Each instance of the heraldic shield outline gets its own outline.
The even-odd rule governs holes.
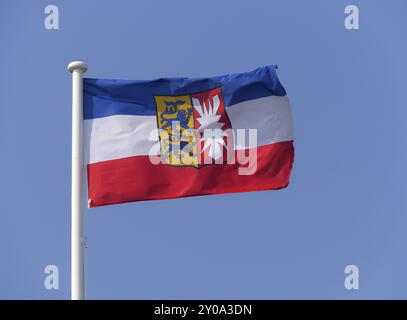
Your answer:
[[[233,150],[233,134],[231,131],[231,124],[225,108],[221,88],[215,88],[210,90],[187,95],[171,96],[164,96],[158,95],[154,96],[155,100],[157,115],[157,126],[159,130],[160,148],[162,163],[177,167],[191,166],[196,168],[200,168],[206,165],[219,164],[225,164],[230,156],[230,150]]]

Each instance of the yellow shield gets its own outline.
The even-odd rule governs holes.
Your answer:
[[[164,163],[175,166],[189,166],[198,167],[199,163],[196,133],[194,129],[194,114],[190,96],[155,96],[157,112],[157,123],[160,134],[160,138],[161,156]]]

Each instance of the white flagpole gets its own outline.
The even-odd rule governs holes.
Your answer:
[[[71,207],[71,300],[82,300],[85,298],[84,289],[84,251],[83,228],[83,207],[82,209],[83,177],[84,166],[83,159],[83,81],[82,74],[87,71],[87,65],[83,62],[79,61],[75,61],[68,64],[68,69],[72,74],[72,148]]]

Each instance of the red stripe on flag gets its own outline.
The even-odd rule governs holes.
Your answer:
[[[137,156],[100,162],[88,165],[88,190],[89,206],[94,207],[112,204],[136,201],[165,199],[213,194],[232,193],[265,190],[280,189],[288,186],[294,156],[293,141],[286,141],[263,146],[257,148],[257,170],[251,175],[239,175],[238,168],[243,166],[238,163],[230,164],[207,165],[199,169],[191,167],[175,167],[163,164],[155,165],[150,162],[149,156]]]

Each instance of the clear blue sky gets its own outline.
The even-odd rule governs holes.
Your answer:
[[[215,299],[332,298],[336,299],[389,298],[407,298],[407,175],[406,120],[407,28],[407,1],[316,1],[177,1],[23,1],[1,0],[0,5],[0,195],[0,298],[68,299],[70,295],[70,159],[71,125],[71,76],[65,68],[71,60],[82,59],[89,64],[88,78],[148,79],[170,76],[200,77],[250,70],[262,65],[279,64],[279,76],[290,97],[294,116],[296,157],[290,186],[285,190],[133,203],[85,210],[85,232],[89,242],[86,251],[86,294],[88,298],[163,299]],[[361,30],[349,31],[344,28],[344,9],[347,4],[359,5]],[[60,273],[60,290],[44,290],[44,267],[49,264],[58,265]],[[360,273],[360,289],[351,291],[344,289],[344,267],[350,264],[358,265]],[[49,4],[58,5],[60,13],[60,30],[44,29],[44,7]]]

